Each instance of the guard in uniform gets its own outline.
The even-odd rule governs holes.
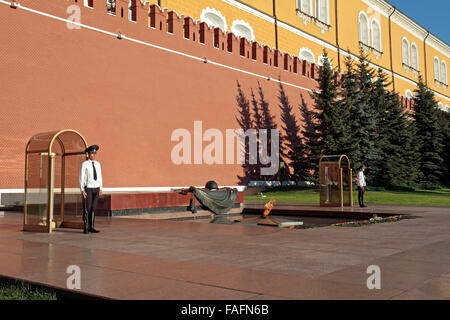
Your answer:
[[[365,166],[363,165],[361,166],[360,166],[357,178],[358,194],[358,200],[360,207],[366,207],[368,206],[364,204],[364,196],[366,185],[365,174],[364,176]]]
[[[98,230],[94,229],[95,211],[97,205],[98,199],[102,194],[102,177],[101,166],[99,162],[95,160],[96,154],[99,149],[98,145],[93,145],[85,149],[87,156],[87,160],[82,163],[80,170],[79,180],[81,192],[84,200],[87,217],[87,227],[85,224],[84,233],[98,233]]]

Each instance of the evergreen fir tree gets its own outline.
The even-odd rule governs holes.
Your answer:
[[[419,182],[426,185],[434,186],[438,185],[443,175],[443,158],[442,158],[444,146],[443,140],[441,114],[439,110],[433,93],[425,85],[421,76],[419,76],[419,81],[418,86],[415,91],[414,104],[414,119],[417,130],[416,139],[418,145],[419,157]]]
[[[444,140],[444,148],[443,152],[444,168],[443,166],[444,173],[443,173],[441,181],[442,185],[450,186],[450,118],[446,118],[443,114],[442,118],[442,122],[441,127],[443,132],[442,133]]]
[[[319,136],[317,144],[309,146],[309,155],[314,171],[313,178],[314,182],[318,181],[318,163],[322,155],[341,154],[340,146],[344,143],[345,135],[344,123],[341,118],[340,103],[338,100],[337,74],[332,69],[327,54],[326,50],[324,50],[323,57],[323,66],[319,68],[318,91],[310,94],[314,101],[315,111],[310,111],[315,122],[315,130]]]
[[[403,160],[405,164],[406,170],[402,172],[403,179],[407,185],[413,185],[417,182],[419,174],[419,165],[418,161],[419,157],[419,152],[418,145],[416,142],[417,129],[415,123],[411,117],[408,112],[407,117],[407,129],[405,133],[404,145],[403,152]],[[399,99],[397,94],[398,101]]]
[[[342,98],[341,103],[341,108],[345,121],[345,129],[347,133],[346,145],[345,143],[342,148],[342,153],[348,156],[352,167],[355,173],[361,162],[361,153],[359,147],[361,137],[360,130],[360,109],[357,107],[360,100],[360,94],[358,83],[358,79],[355,70],[353,59],[349,56],[347,56],[344,63],[345,65],[345,73],[343,73],[340,83],[341,90],[340,94]]]
[[[313,161],[312,150],[316,149],[318,145],[320,137],[316,127],[318,127],[314,120],[315,113],[309,110],[304,98],[303,95],[300,95],[301,103],[299,106],[299,110],[302,118],[303,128],[301,131],[302,137],[302,141],[299,145],[295,146],[297,157],[294,162],[295,168],[294,166],[295,177],[296,181],[301,181],[318,182],[314,178],[314,174],[318,167],[318,159]]]
[[[378,170],[375,179],[381,186],[400,186],[413,184],[417,175],[416,160],[415,162],[416,152],[413,141],[414,136],[411,131],[412,128],[408,122],[408,115],[405,110],[401,105],[397,94],[387,90],[388,83],[387,78],[383,71],[379,69],[374,86],[373,95],[374,109],[379,113],[378,134],[377,148],[380,158],[377,166]]]
[[[376,177],[379,176],[379,168],[377,167],[380,158],[376,144],[378,137],[377,131],[378,117],[378,113],[373,107],[373,78],[374,72],[370,67],[368,63],[368,57],[361,49],[358,65],[357,63],[356,71],[359,95],[359,98],[355,105],[355,109],[352,114],[353,118],[352,122],[358,125],[354,133],[359,144],[358,146],[360,157],[357,161],[357,166],[364,165],[367,167],[366,176],[368,184],[377,184]]]

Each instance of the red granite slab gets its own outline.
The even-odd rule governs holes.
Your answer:
[[[116,193],[104,194],[99,200],[97,208],[99,210],[121,210],[134,209],[157,208],[180,207],[189,205],[191,198],[191,194],[184,195],[173,192],[157,192],[149,193],[137,192],[135,193]],[[242,204],[244,200],[244,192],[239,192],[236,203]],[[194,198],[197,205],[201,204]]]

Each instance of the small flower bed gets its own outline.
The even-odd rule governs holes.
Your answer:
[[[357,227],[374,224],[379,223],[391,222],[395,222],[400,220],[412,218],[413,217],[402,215],[396,215],[383,218],[384,217],[379,217],[375,215],[375,216],[371,218],[368,220],[355,221],[351,221],[334,224],[331,226],[344,227]]]

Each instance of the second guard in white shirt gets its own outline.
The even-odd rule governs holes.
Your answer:
[[[358,193],[358,200],[360,207],[366,207],[368,206],[364,204],[364,195],[365,191],[366,183],[364,172],[365,170],[365,166],[362,165],[359,169],[360,170],[358,173],[357,179]]]
[[[103,184],[101,166],[99,162],[94,159],[99,148],[97,145],[92,145],[85,150],[87,154],[87,160],[83,162],[80,169],[79,182],[85,205],[85,220],[84,233],[98,233],[99,231],[94,228],[95,216],[95,210],[97,205],[98,199],[102,194],[102,188]]]

